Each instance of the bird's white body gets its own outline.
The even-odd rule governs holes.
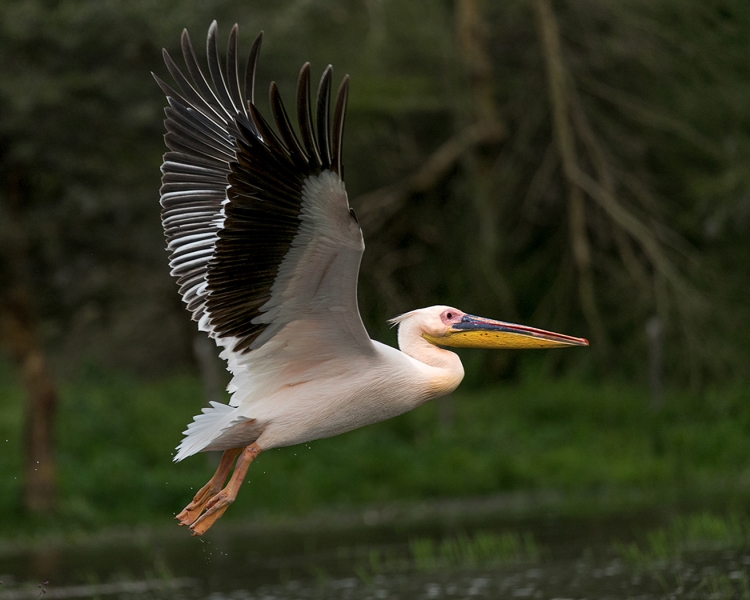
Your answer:
[[[271,325],[256,341],[258,347],[245,354],[232,351],[234,340],[217,338],[233,377],[229,387],[232,397],[229,405],[214,403],[191,423],[174,459],[179,460],[203,450],[224,450],[256,443],[263,449],[286,446],[332,436],[407,412],[428,400],[452,392],[463,378],[463,369],[457,355],[434,346],[404,324],[398,333],[405,353],[370,339],[361,321],[356,300],[356,278],[364,245],[359,227],[349,212],[343,182],[330,170],[306,180],[303,193],[300,230],[279,270],[270,300],[263,305],[263,318]],[[447,306],[428,309],[437,316]],[[198,325],[211,330],[205,320]]]
[[[234,392],[230,410],[219,405],[200,416],[186,433],[178,459],[201,450],[224,450],[256,443],[263,449],[287,446],[333,436],[407,412],[429,400],[453,391],[463,379],[463,370],[456,360],[456,368],[448,369],[428,365],[384,344],[372,342],[370,352],[328,357],[308,364],[293,362],[283,365],[271,382],[251,390],[245,388]],[[290,325],[289,331],[293,333],[296,323]]]

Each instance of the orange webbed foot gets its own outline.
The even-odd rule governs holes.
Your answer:
[[[195,522],[203,511],[210,499],[219,492],[220,487],[209,482],[195,495],[193,499],[175,518],[179,523],[180,526],[188,526]]]
[[[232,467],[233,462],[243,449],[235,448],[224,452],[219,465],[215,473],[206,485],[203,486],[195,495],[193,499],[175,518],[179,523],[180,526],[188,526],[195,522],[203,511],[210,500],[219,493]]]
[[[197,536],[203,535],[224,513],[236,498],[249,466],[255,458],[262,450],[257,444],[253,443],[242,450],[238,449],[227,450],[222,457],[221,464],[212,478],[195,496],[192,502],[175,517],[179,522],[181,526],[189,526],[192,535]],[[233,461],[239,455],[233,473],[226,487],[219,489],[225,480]]]
[[[194,536],[201,536],[222,516],[227,509],[234,501],[236,496],[231,496],[226,489],[221,491],[217,494],[206,504],[205,511],[190,527],[191,534]]]

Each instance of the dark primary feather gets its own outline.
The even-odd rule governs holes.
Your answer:
[[[217,26],[216,20],[211,25],[209,29],[207,41],[207,59],[210,75],[222,106],[229,112],[231,116],[236,116],[239,112],[237,108],[233,104],[228,92],[221,67],[219,54],[216,40]]]
[[[263,32],[261,31],[256,38],[251,48],[246,65],[245,74],[245,98],[250,104],[254,104],[255,78],[255,73],[257,66],[257,61],[263,36]]]
[[[165,64],[179,91],[154,76],[168,99],[165,141],[170,150],[164,155],[162,186],[162,219],[168,244],[172,274],[176,276],[182,296],[193,316],[215,338],[233,338],[233,351],[246,351],[268,325],[254,322],[269,297],[280,266],[298,232],[304,179],[328,168],[343,176],[341,149],[349,77],[345,77],[337,93],[332,126],[330,120],[331,66],[324,71],[317,95],[314,128],[311,102],[309,62],[302,67],[298,78],[296,111],[301,140],[297,137],[274,82],[270,85],[269,97],[277,134],[254,104],[255,71],[262,38],[262,31],[252,45],[241,87],[238,70],[237,25],[231,29],[224,66],[218,52],[216,22],[210,26],[207,39],[208,78],[200,65],[187,32],[182,33],[181,48],[187,74],[183,73],[164,50]]]
[[[237,39],[238,27],[235,23],[231,30],[227,46],[227,56],[226,63],[228,87],[234,106],[240,111],[245,113],[245,109],[239,84],[238,57]]]
[[[332,136],[332,157],[334,161],[331,169],[336,172],[342,180],[344,179],[342,153],[343,149],[343,140],[344,122],[348,90],[349,76],[345,75],[338,90],[334,112],[334,118]]]
[[[272,81],[269,92],[269,97],[273,115],[278,129],[282,139],[288,150],[293,161],[304,169],[308,165],[309,159],[307,155],[301,147],[294,132],[292,125],[288,117],[279,92],[275,82]]]
[[[330,97],[332,68],[330,64],[325,70],[321,78],[318,89],[317,103],[317,127],[318,145],[323,169],[329,169],[331,166],[331,153],[329,143],[329,139],[330,121],[329,117],[330,111]]]
[[[321,165],[320,154],[314,139],[314,135],[312,129],[312,115],[310,99],[310,63],[305,63],[302,68],[298,77],[297,94],[297,109],[298,123],[303,143],[308,156],[309,164],[318,169]]]

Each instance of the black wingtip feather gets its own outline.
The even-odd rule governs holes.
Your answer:
[[[298,140],[285,108],[279,92],[278,87],[275,82],[271,82],[269,89],[269,100],[276,125],[280,135],[288,149],[291,157],[294,162],[300,166],[309,167],[309,158],[302,148]]]
[[[332,168],[339,176],[342,180],[344,179],[342,154],[343,146],[343,134],[346,109],[348,94],[349,76],[345,75],[341,83],[337,92],[333,121],[332,142],[332,157],[333,163]]]
[[[239,113],[239,109],[235,106],[230,96],[221,66],[221,62],[218,49],[217,40],[218,26],[216,21],[213,21],[209,29],[206,42],[206,47],[208,67],[212,82],[217,95],[225,109],[231,112],[232,117]]]
[[[184,29],[181,36],[181,49],[184,61],[192,81],[193,86],[204,100],[206,104],[210,106],[212,110],[218,114],[223,114],[227,111],[219,103],[214,93],[211,89],[204,75],[197,58],[187,29]]]
[[[316,120],[318,144],[323,169],[330,169],[332,165],[331,160],[331,152],[329,136],[330,134],[330,100],[331,90],[332,66],[328,65],[322,74],[318,89],[316,108]]]
[[[151,72],[152,77],[154,78],[157,84],[163,92],[167,98],[171,97],[174,94],[176,94],[172,88],[167,84],[157,75],[153,72]]]
[[[168,52],[164,49],[163,54],[165,64],[168,70],[180,89],[185,100],[205,115],[212,119],[217,119],[217,122],[227,123],[226,114],[218,104],[215,97],[212,94],[213,103],[205,98],[187,79],[171,58]]]
[[[262,116],[256,106],[253,103],[250,107],[250,112],[251,120],[258,130],[264,142],[272,154],[278,158],[289,159],[289,151],[279,139]]]
[[[321,157],[316,144],[314,134],[312,127],[312,112],[310,100],[310,63],[306,62],[302,67],[299,74],[297,88],[297,114],[300,133],[304,147],[309,157],[310,168],[317,169],[321,168]]]
[[[246,109],[242,97],[239,80],[238,55],[238,25],[235,23],[231,30],[227,44],[226,65],[226,71],[227,83],[232,100],[239,114],[246,115]]]
[[[257,62],[264,34],[261,30],[254,41],[250,51],[246,65],[245,74],[245,96],[250,104],[254,104],[255,76],[257,66]]]

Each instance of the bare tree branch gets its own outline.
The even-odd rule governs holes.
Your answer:
[[[362,227],[370,234],[377,231],[402,208],[407,199],[415,194],[427,192],[438,184],[453,169],[468,150],[477,144],[496,143],[504,138],[505,130],[499,127],[494,129],[482,127],[478,124],[472,124],[440,145],[428,158],[422,166],[413,173],[396,183],[358,196],[352,202]]]
[[[606,355],[608,351],[607,334],[597,305],[593,275],[591,253],[586,224],[586,212],[582,190],[573,177],[579,171],[574,132],[570,117],[569,84],[567,71],[563,59],[557,22],[548,0],[533,0],[532,5],[535,12],[538,32],[547,69],[549,91],[555,139],[563,166],[563,172],[568,183],[568,216],[571,246],[578,273],[578,290],[582,310],[602,354]]]
[[[629,114],[633,120],[643,125],[671,133],[715,158],[723,158],[724,154],[714,141],[707,138],[688,124],[667,114],[659,113],[642,104],[635,98],[592,78],[584,77],[582,82],[587,90],[597,97],[614,105],[620,110]]]
[[[579,95],[575,89],[570,87],[571,112],[576,132],[588,150],[587,154],[595,169],[600,182],[610,196],[616,197],[616,173],[619,181],[627,186],[633,196],[652,211],[658,211],[660,203],[646,186],[637,178],[614,167],[615,160],[596,134],[591,125],[584,109]],[[660,242],[678,252],[691,261],[696,262],[689,247],[684,238],[656,219],[652,217],[648,226],[652,233]]]
[[[571,172],[571,179],[594,200],[595,200],[612,219],[618,225],[638,241],[654,266],[667,280],[679,295],[689,298],[693,298],[695,293],[692,287],[682,276],[672,262],[663,251],[658,241],[651,230],[618,202],[619,201],[589,175],[579,169]]]

